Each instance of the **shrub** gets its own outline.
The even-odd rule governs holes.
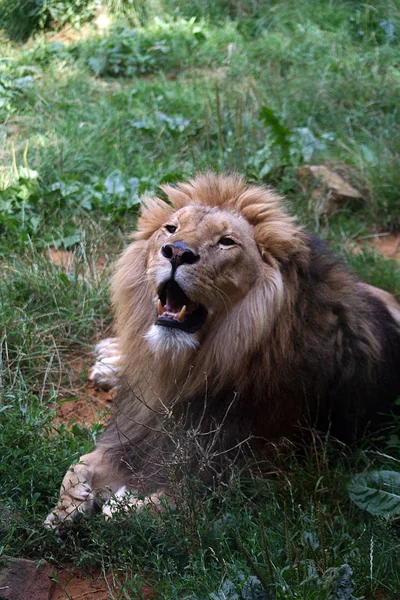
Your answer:
[[[188,20],[180,19],[174,22],[166,22],[156,19],[152,27],[145,29],[135,29],[116,27],[112,29],[109,36],[91,46],[90,50],[89,67],[99,75],[124,76],[132,76],[159,71],[168,71],[172,69],[178,69],[187,62],[192,53],[205,39],[205,35],[200,24],[194,22],[194,19]]]
[[[6,33],[9,37],[18,41],[23,41],[29,38],[33,34],[39,31],[51,28],[58,28],[68,23],[74,26],[79,26],[83,23],[92,19],[100,5],[100,0],[62,0],[0,0],[0,13],[2,16],[0,24],[4,27]]]

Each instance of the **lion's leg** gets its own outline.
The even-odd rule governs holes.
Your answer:
[[[81,457],[78,463],[70,467],[62,481],[59,501],[57,505],[47,517],[44,523],[49,528],[57,527],[62,521],[71,520],[81,513],[92,512],[100,502],[106,501],[122,487],[126,484],[122,473],[109,461],[107,452],[104,448],[98,447],[92,452]]]
[[[95,386],[107,390],[111,389],[117,385],[119,372],[119,367],[121,360],[121,356],[118,338],[105,338],[96,345],[95,350],[96,361],[89,374],[89,380],[93,382]]]

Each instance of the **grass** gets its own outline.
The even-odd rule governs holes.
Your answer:
[[[112,27],[100,33],[93,22],[79,31],[41,32],[21,45],[1,36],[0,85],[0,328],[1,368],[0,441],[0,554],[48,559],[56,568],[67,563],[114,574],[113,598],[140,598],[143,581],[148,581],[160,598],[356,598],[396,598],[400,594],[398,521],[370,516],[350,502],[346,486],[353,474],[373,467],[395,469],[400,456],[398,432],[380,441],[381,455],[367,447],[347,452],[318,441],[303,456],[281,452],[268,477],[240,475],[228,489],[202,490],[199,482],[190,482],[177,499],[178,509],[159,514],[121,515],[107,524],[100,515],[73,526],[66,540],[47,533],[40,524],[57,496],[59,484],[68,464],[91,447],[100,427],[54,425],[55,408],[65,387],[68,355],[88,352],[91,341],[110,325],[108,286],[110,269],[98,269],[99,257],[108,263],[124,246],[127,233],[134,227],[140,194],[164,182],[185,178],[202,169],[237,170],[252,179],[273,185],[286,194],[294,210],[312,231],[328,239],[365,280],[400,296],[399,265],[365,248],[357,255],[347,251],[357,239],[375,232],[398,230],[400,224],[399,177],[399,55],[400,9],[396,1],[377,1],[373,5],[323,0],[271,3],[227,1],[193,3],[180,0],[142,3],[110,3]],[[308,201],[309,190],[300,190],[295,173],[303,163],[325,164],[338,170],[363,193],[364,202],[345,206],[334,216],[318,216]],[[48,259],[48,246],[75,251],[74,268],[59,268]],[[337,595],[340,584],[347,595]]]

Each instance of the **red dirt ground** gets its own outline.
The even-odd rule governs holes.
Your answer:
[[[400,261],[400,234],[396,234],[392,233],[392,234],[378,236],[370,239],[369,242],[372,245],[386,258],[394,259]]]
[[[105,579],[103,575],[96,573],[91,576],[84,575],[80,569],[74,568],[58,572],[58,582],[49,600],[109,600],[117,595],[119,586],[117,582],[110,573]],[[155,598],[154,593],[151,588],[144,586],[141,591],[140,598],[144,600],[151,600]]]
[[[85,356],[73,356],[66,359],[65,363],[65,367],[68,372],[68,379],[71,383],[67,387],[63,386],[61,393],[61,397],[56,408],[56,422],[67,425],[74,421],[88,426],[97,423],[104,421],[104,413],[110,408],[113,395],[112,391],[97,390],[91,383],[87,381],[87,372],[94,360],[92,355]]]
[[[87,380],[87,373],[94,361],[94,355],[89,353],[71,355],[64,359],[63,371],[66,376],[66,381],[60,390],[60,397],[56,412],[56,422],[67,425],[74,421],[87,425],[98,423],[104,419],[104,413],[109,408],[113,393],[95,389]],[[48,252],[49,259],[62,270],[68,272],[75,271],[75,252],[66,250],[50,248]],[[107,260],[99,258],[96,262],[96,268],[100,271],[106,267]]]
[[[390,233],[384,233],[364,237],[357,240],[353,248],[354,254],[359,254],[363,248],[370,249],[375,249],[385,258],[395,260],[400,262],[400,234]]]
[[[109,582],[105,580],[102,576],[96,575],[91,578],[84,576],[80,570],[75,569],[58,572],[57,574],[58,582],[53,592],[50,600],[109,600],[111,596],[109,588]]]

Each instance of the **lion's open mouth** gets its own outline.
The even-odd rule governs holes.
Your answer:
[[[205,322],[207,315],[207,310],[201,305],[190,300],[174,279],[170,279],[161,288],[157,302],[157,317],[156,324],[167,327],[180,329],[189,333],[193,333],[199,329]]]

